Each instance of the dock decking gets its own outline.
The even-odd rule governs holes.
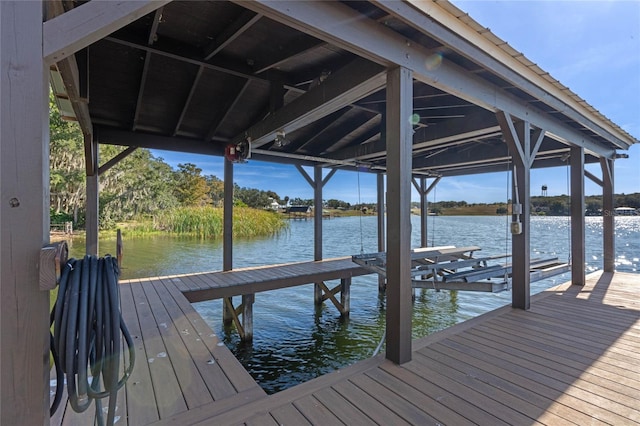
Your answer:
[[[401,366],[395,365],[380,355],[270,396],[265,395],[189,304],[175,277],[132,281],[122,286],[123,314],[136,339],[138,364],[124,391],[119,394],[119,424],[202,425],[405,424],[640,424],[640,274],[607,274],[598,272],[590,275],[584,288],[565,284],[533,297],[531,311],[523,311],[504,307],[413,342],[413,360]],[[67,411],[61,424],[87,424],[86,418]]]

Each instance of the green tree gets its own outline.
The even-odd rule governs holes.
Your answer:
[[[198,168],[195,164],[189,163],[184,164],[178,164],[178,171],[175,177],[175,182],[174,193],[179,203],[185,206],[201,206],[211,203],[210,189],[205,178],[201,175],[202,169]]]
[[[279,196],[273,191],[264,191],[253,188],[240,187],[236,184],[234,188],[234,199],[243,202],[247,206],[252,208],[263,209],[269,206],[273,200],[279,200]]]
[[[205,178],[210,189],[209,195],[211,199],[212,204],[217,207],[221,207],[223,205],[224,195],[224,182],[220,179],[213,175],[210,175]]]
[[[350,203],[341,200],[333,199],[329,199],[326,203],[327,207],[330,208],[336,209],[341,208],[347,209],[351,207]]]
[[[76,224],[79,222],[80,211],[84,209],[85,201],[85,170],[83,144],[83,137],[77,123],[63,120],[59,113],[52,93],[50,92],[49,100],[50,112],[49,116],[50,134],[50,206],[54,216],[63,214],[72,215]]]
[[[101,189],[100,194],[100,219],[101,227],[109,227],[116,221],[129,220],[141,215],[150,214],[160,209],[167,209],[177,206],[178,202],[172,190],[174,175],[173,169],[161,159],[156,159],[148,149],[138,149],[100,176]],[[100,147],[100,154],[102,158],[111,158],[124,148],[105,145]]]
[[[314,200],[312,199],[302,199],[297,197],[289,200],[289,204],[292,206],[313,206],[314,204]]]

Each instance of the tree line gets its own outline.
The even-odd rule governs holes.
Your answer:
[[[530,207],[532,214],[545,215],[566,215],[570,214],[571,197],[567,195],[561,195],[557,196],[532,196],[530,200]],[[508,205],[512,202],[508,199],[508,203],[468,203],[464,201],[441,201],[429,203],[429,211],[436,214],[441,214],[445,209],[468,208],[480,206],[496,206],[496,214],[506,214],[509,212]],[[614,207],[629,207],[640,209],[640,193],[634,193],[630,194],[614,194]],[[602,196],[596,195],[585,196],[585,213],[588,215],[602,215]],[[420,204],[417,202],[412,202],[412,208],[419,208]]]

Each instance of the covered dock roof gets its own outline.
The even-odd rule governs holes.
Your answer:
[[[508,170],[510,154],[495,112],[504,111],[515,117],[527,118],[533,127],[545,130],[532,168],[563,165],[572,143],[586,147],[585,162],[597,162],[599,157],[614,157],[616,149],[626,150],[636,140],[543,70],[449,2],[348,1],[340,2],[204,2],[174,1],[143,16],[60,61],[61,53],[53,54],[52,79],[64,115],[78,120],[84,131],[102,143],[217,155],[223,155],[227,145],[251,139],[252,159],[348,169],[358,165],[383,173],[387,168],[384,129],[386,68],[393,63],[409,67],[414,73],[412,125],[413,129],[412,169],[413,175],[446,176]],[[84,1],[64,1],[50,16],[73,10],[60,18],[76,19],[86,8]],[[285,135],[283,144],[275,141],[276,134]]]

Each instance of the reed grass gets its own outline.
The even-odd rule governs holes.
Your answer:
[[[203,238],[215,238],[223,236],[223,208],[205,207],[181,207],[157,213],[151,221],[140,222],[130,230],[129,234],[148,234],[160,231],[168,233]],[[233,237],[246,237],[267,236],[276,234],[288,226],[287,222],[273,212],[243,207],[235,207],[233,218]]]

